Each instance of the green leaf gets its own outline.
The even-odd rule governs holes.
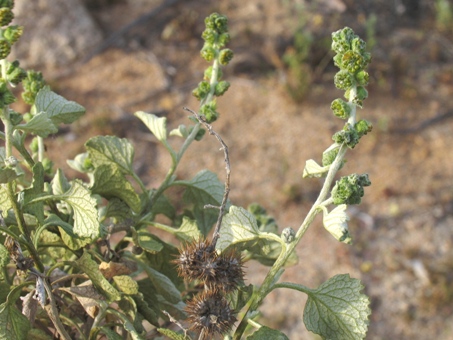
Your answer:
[[[163,244],[158,241],[154,239],[152,234],[145,232],[138,232],[137,235],[137,245],[144,249],[146,251],[150,253],[155,254],[159,252],[164,248]]]
[[[133,167],[134,149],[131,143],[127,139],[123,139],[113,136],[99,136],[89,139],[85,144],[92,162],[95,167],[98,167],[104,164],[112,164],[117,166],[124,174],[133,174]]]
[[[177,229],[176,228],[175,236],[179,239],[183,241],[190,241],[200,239],[201,235],[202,236],[197,225],[196,221],[192,220],[185,216],[183,219],[181,226]]]
[[[64,193],[70,189],[70,184],[61,169],[57,169],[57,170],[51,183],[53,195],[60,195]]]
[[[9,252],[8,251],[4,245],[0,244],[0,269],[3,269],[9,264],[10,260]],[[2,274],[0,271],[0,278]]]
[[[364,339],[367,331],[369,322],[368,317],[371,313],[369,306],[370,302],[368,297],[360,292],[363,288],[360,280],[351,278],[347,273],[341,275],[337,275],[320,285],[317,289],[307,291],[308,299],[305,306],[303,319],[307,329],[327,339],[345,340]]]
[[[151,209],[151,212],[157,215],[158,214],[163,214],[171,219],[175,218],[176,210],[169,200],[165,195],[159,195],[158,199],[157,200],[154,204]]]
[[[0,167],[0,183],[8,183],[12,181],[18,177],[18,176],[15,170],[13,169],[8,168],[2,169]]]
[[[94,175],[94,183],[91,189],[94,194],[98,194],[108,199],[116,197],[119,198],[123,201],[136,213],[140,212],[141,206],[141,202],[139,197],[136,193],[130,182],[125,177],[118,167],[112,164],[103,164],[95,168]]]
[[[61,96],[51,91],[49,87],[46,86],[39,91],[36,97],[35,104],[36,112],[45,112],[55,125],[62,124],[70,124],[76,120],[85,113],[85,108],[82,106],[72,101],[67,100]]]
[[[37,162],[33,167],[33,181],[31,187],[24,190],[24,200],[25,212],[31,214],[37,218],[41,224],[44,220],[44,202],[40,201],[33,203],[29,203],[30,201],[43,195],[44,185],[44,170],[43,166],[41,162]]]
[[[289,340],[289,338],[283,333],[277,330],[272,329],[265,326],[261,326],[260,328],[251,335],[246,338],[248,340],[266,340],[270,339],[275,340]]]
[[[31,326],[29,320],[13,305],[11,305],[7,302],[0,304],[0,340],[20,340],[27,339],[27,334]]]
[[[216,221],[217,221],[218,217],[219,209],[207,208],[197,202],[193,210],[193,214],[196,220],[196,225],[200,232],[206,237],[209,233]]]
[[[149,306],[147,301],[145,301],[143,294],[140,293],[132,297],[133,298],[135,302],[137,307],[137,311],[149,322],[156,327],[159,326],[159,318],[156,311],[155,311]]]
[[[43,138],[47,138],[49,134],[53,134],[59,131],[57,127],[49,116],[49,112],[40,112],[34,116],[31,120],[24,124],[20,124],[15,127],[17,129],[37,135]]]
[[[142,121],[158,140],[162,142],[166,141],[167,137],[166,122],[166,117],[157,117],[156,115],[148,113],[142,111],[138,111],[133,114],[137,117]]]
[[[180,333],[177,333],[171,330],[162,328],[158,328],[157,331],[160,333],[173,340],[186,340],[191,339]]]
[[[117,223],[123,221],[127,219],[131,219],[134,217],[130,208],[125,202],[118,198],[113,198],[109,200],[109,201],[105,211],[104,212],[104,216],[105,218],[110,217],[117,219]]]
[[[93,283],[102,293],[107,298],[109,302],[116,301],[120,301],[121,297],[120,293],[106,280],[99,270],[98,264],[92,260],[91,256],[85,251],[82,256],[75,262],[85,274],[87,274]]]
[[[78,236],[82,238],[89,238],[94,239],[100,235],[100,224],[98,220],[98,213],[96,208],[97,204],[96,200],[91,195],[90,191],[86,188],[83,185],[79,180],[72,181],[71,187],[64,195],[57,196],[72,207],[74,216],[74,225],[73,232]]]
[[[125,275],[121,275],[119,276],[115,276],[114,275],[113,280],[115,283],[117,288],[122,292],[128,295],[132,295],[137,294],[140,292],[138,290],[138,286],[137,282],[130,277]]]
[[[220,206],[223,198],[224,192],[224,186],[218,179],[216,174],[208,170],[202,170],[192,179],[188,181],[175,181],[173,185],[181,185],[186,187],[183,197],[184,201],[188,203],[196,203],[201,205],[210,204]]]
[[[144,268],[150,280],[156,288],[156,292],[164,297],[165,299],[173,304],[175,304],[181,301],[181,295],[179,291],[168,277],[160,273],[149,266],[145,266]]]
[[[123,340],[124,338],[114,331],[107,327],[101,327],[99,330],[99,332],[103,333],[107,338],[107,339],[112,340]]]
[[[4,218],[5,217],[8,215],[8,211],[12,208],[12,205],[9,199],[6,186],[1,185],[0,188],[0,206],[1,214]]]
[[[58,227],[60,233],[61,239],[65,245],[69,247],[69,249],[73,250],[77,250],[92,242],[91,238],[84,237],[80,237],[73,232],[73,226],[70,224],[61,220],[58,216],[54,214],[50,214],[44,222],[44,226],[46,227],[50,226],[54,226]]]
[[[220,233],[220,237],[217,242],[216,247],[217,250],[222,251],[231,245],[243,242],[254,240],[259,238],[259,231],[256,220],[252,213],[241,207],[231,206],[228,213],[224,216]]]

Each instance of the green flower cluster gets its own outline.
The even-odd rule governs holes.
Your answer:
[[[349,100],[347,102],[337,97],[331,104],[331,108],[335,116],[346,120],[350,118],[353,114],[355,106],[363,107],[363,100],[367,98],[368,93],[365,87],[369,81],[369,75],[366,69],[371,60],[371,55],[366,50],[366,43],[359,37],[354,32],[351,28],[346,27],[332,34],[332,49],[336,54],[333,59],[336,66],[340,68],[339,72],[335,76],[334,82],[337,88],[345,91],[345,98]],[[372,127],[371,123],[364,120],[355,123],[355,115],[350,122],[346,123],[342,130],[334,134],[333,139],[336,143],[340,144],[344,143],[352,149],[363,135],[371,131]]]
[[[331,194],[333,199],[333,203],[337,205],[344,204],[350,205],[353,204],[360,204],[364,193],[363,187],[372,185],[367,174],[357,175],[359,174],[351,174],[351,175],[343,177],[339,180],[336,183],[332,190]]]
[[[213,65],[207,68],[204,73],[204,80],[198,84],[197,88],[193,90],[192,94],[201,102],[200,113],[205,116],[206,122],[211,123],[217,119],[218,115],[215,97],[223,95],[228,89],[230,85],[227,81],[221,80],[222,76],[222,72],[220,66],[225,66],[232,60],[234,53],[229,49],[223,47],[229,42],[230,38],[227,25],[228,21],[226,17],[215,12],[205,19],[206,30],[201,34],[205,42],[200,54],[207,62],[213,62]]]

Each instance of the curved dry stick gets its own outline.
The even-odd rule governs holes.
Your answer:
[[[230,188],[230,166],[228,148],[218,133],[214,131],[211,125],[207,123],[204,117],[192,110],[184,106],[184,110],[188,111],[193,114],[196,119],[209,131],[209,134],[215,136],[222,146],[221,150],[223,150],[225,159],[226,178],[225,183],[225,189],[224,193],[220,207],[215,207],[219,209],[219,213],[218,217],[214,231],[212,242],[212,246],[215,247],[217,241],[220,235],[220,230],[223,217],[228,199]],[[214,207],[214,206],[209,205],[205,207]]]

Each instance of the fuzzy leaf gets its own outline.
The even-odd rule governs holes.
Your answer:
[[[177,238],[183,241],[188,241],[200,239],[201,235],[198,227],[196,221],[192,220],[187,217],[183,217],[183,221],[180,227],[176,230],[175,235]]]
[[[352,244],[352,239],[349,233],[347,221],[350,219],[346,213],[347,205],[345,204],[341,204],[334,209],[329,213],[324,212],[323,223],[325,228],[339,241],[348,244]]]
[[[138,213],[141,208],[141,202],[139,197],[130,183],[124,176],[120,169],[112,164],[103,164],[95,168],[94,175],[94,183],[91,189],[94,194],[98,194],[108,199],[116,197],[119,198],[127,204],[134,212]]]
[[[266,340],[270,339],[277,340],[289,340],[289,338],[283,333],[277,330],[269,328],[265,326],[262,326],[256,331],[251,335],[246,338],[248,340]]]
[[[61,96],[51,91],[49,87],[46,86],[39,91],[37,95],[35,100],[36,112],[46,112],[48,116],[56,126],[61,123],[66,124],[70,124],[76,120],[85,113],[85,108],[82,106],[72,101],[67,100]]]
[[[17,125],[16,128],[17,129],[37,135],[43,138],[47,138],[49,134],[53,134],[59,131],[57,127],[49,116],[48,112],[40,112],[34,116],[31,120],[24,124]]]
[[[12,181],[18,177],[18,176],[15,170],[7,168],[3,169],[0,169],[0,183],[8,183]]]
[[[171,219],[173,219],[176,213],[176,210],[168,198],[164,195],[160,195],[157,200],[152,207],[151,210],[154,214],[163,214]]]
[[[0,212],[3,217],[6,217],[8,214],[8,210],[12,208],[12,206],[10,200],[9,200],[7,191],[6,186],[1,185],[0,188]]]
[[[97,167],[103,164],[114,164],[125,174],[133,174],[133,166],[132,166],[134,155],[134,149],[131,143],[127,139],[123,139],[113,136],[99,136],[89,139],[85,144],[89,154],[89,156],[94,166]]]
[[[7,302],[0,305],[0,340],[20,340],[27,339],[27,333],[31,327],[28,319],[13,305],[11,305]]]
[[[44,219],[44,202],[40,201],[33,203],[28,203],[32,200],[39,197],[43,194],[44,186],[44,170],[43,166],[41,162],[37,162],[33,167],[33,181],[31,187],[24,190],[24,200],[25,212],[30,214],[34,216],[42,223]]]
[[[52,187],[52,191],[54,195],[59,195],[64,193],[65,192],[70,189],[70,184],[61,169],[57,169],[57,170],[51,183]]]
[[[138,246],[139,246],[149,253],[155,254],[159,252],[163,249],[163,244],[156,240],[152,237],[152,234],[145,232],[139,232],[137,235]]]
[[[3,269],[9,264],[10,260],[9,252],[3,244],[0,244],[0,269]],[[0,273],[0,279],[2,274],[3,273]]]
[[[349,274],[343,274],[334,276],[322,284],[316,289],[307,291],[308,299],[304,311],[303,319],[307,329],[327,339],[348,340],[361,339],[365,338],[369,323],[368,317],[371,313],[369,306],[370,302],[368,297],[360,292],[364,288],[359,279],[350,278]]]
[[[161,295],[169,302],[175,304],[181,301],[181,296],[179,291],[168,277],[160,273],[149,266],[145,266],[144,268],[150,280],[156,288],[156,292]]]
[[[192,179],[188,181],[177,181],[173,183],[176,184],[181,185],[186,187],[183,198],[185,202],[192,203],[196,202],[201,205],[210,204],[217,205],[221,204],[224,192],[224,186],[218,179],[216,174],[208,170],[202,170]]]
[[[98,202],[91,196],[90,190],[86,189],[80,181],[76,180],[73,181],[70,189],[64,194],[59,197],[69,205],[72,207],[74,216],[74,225],[73,232],[78,236],[85,238],[89,238],[93,239],[99,236],[100,232],[100,224],[98,220],[98,215],[96,207]]]
[[[173,340],[188,340],[189,338],[182,334],[174,332],[174,331],[167,329],[162,328],[158,328],[157,331],[160,333]]]
[[[140,119],[160,142],[166,141],[167,137],[166,122],[166,117],[157,117],[156,115],[148,113],[141,111],[137,111],[134,115]]]
[[[128,205],[125,202],[118,198],[113,198],[109,200],[109,201],[105,211],[104,210],[105,217],[112,217],[116,218],[119,222],[121,222],[127,219],[131,219],[132,221],[133,216],[132,212]]]
[[[121,298],[120,294],[104,277],[99,270],[97,263],[91,259],[91,257],[88,252],[84,252],[82,256],[75,262],[85,274],[86,273],[93,283],[107,298],[110,302],[115,301],[119,301]]]
[[[136,281],[131,278],[130,276],[122,275],[120,276],[114,276],[113,279],[118,289],[124,293],[128,295],[132,295],[137,294],[139,293],[138,289],[138,285]]]
[[[259,238],[259,231],[256,220],[253,214],[241,207],[231,206],[228,213],[223,218],[220,236],[217,242],[216,247],[217,250],[222,251],[232,244],[234,244],[253,240]]]
[[[325,177],[329,169],[329,166],[324,166],[326,167],[321,166],[313,160],[311,159],[306,161],[306,163],[305,167],[303,171],[303,178],[305,178],[310,177],[308,178],[317,177]]]

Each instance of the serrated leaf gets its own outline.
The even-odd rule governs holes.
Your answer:
[[[40,112],[34,116],[31,120],[24,124],[19,124],[14,128],[37,135],[43,138],[47,138],[49,134],[53,134],[59,131],[57,127],[49,116],[48,112]]]
[[[326,166],[324,167],[315,162],[315,161],[311,159],[306,161],[306,163],[305,167],[303,171],[303,178],[305,178],[310,177],[308,178],[317,177],[324,177],[327,173],[329,169],[330,166]]]
[[[233,244],[254,240],[259,238],[259,231],[256,220],[252,213],[241,207],[231,206],[228,213],[223,217],[220,235],[220,237],[217,242],[216,247],[217,250],[222,251]]]
[[[283,333],[277,330],[269,328],[265,326],[261,326],[259,329],[245,339],[250,340],[270,340],[268,339],[277,340],[289,340],[289,338]]]
[[[303,319],[307,329],[327,339],[345,340],[364,339],[367,331],[369,322],[368,317],[371,313],[369,306],[370,302],[368,297],[360,292],[364,288],[359,279],[350,278],[349,274],[343,274],[334,276],[322,284],[316,289],[307,291],[308,299],[304,310]]]
[[[28,319],[13,305],[8,304],[8,302],[0,304],[0,340],[22,340],[27,338],[27,334],[31,326]]]
[[[70,205],[73,211],[74,219],[74,225],[73,232],[78,236],[82,238],[89,238],[94,239],[100,235],[100,224],[98,220],[97,206],[97,202],[91,195],[90,191],[86,188],[83,185],[79,180],[72,181],[71,187],[64,195],[57,196]]]
[[[118,167],[124,174],[133,174],[133,169],[134,149],[131,143],[127,139],[123,139],[113,136],[99,136],[92,138],[85,143],[85,147],[87,148],[92,163],[96,168],[104,164],[112,164]]]
[[[117,288],[124,293],[128,295],[134,295],[139,293],[138,286],[137,282],[134,280],[129,276],[123,275],[119,275],[121,276],[114,276],[113,279],[115,283]]]
[[[224,186],[218,179],[216,174],[208,170],[202,170],[192,179],[188,181],[175,181],[174,184],[177,185],[181,185],[186,187],[183,197],[184,201],[190,203],[197,203],[201,205],[210,204],[216,205],[220,206],[224,193]]]
[[[196,221],[192,220],[185,216],[183,219],[181,226],[175,231],[175,236],[179,239],[184,241],[188,241],[197,240],[202,236],[197,225]]]
[[[157,117],[156,115],[144,112],[145,111],[138,111],[133,114],[137,117],[142,121],[158,140],[162,142],[166,141],[167,137],[166,122],[166,117]]]
[[[94,183],[91,189],[94,194],[98,194],[108,199],[116,197],[119,198],[127,204],[134,212],[138,213],[141,208],[141,201],[131,184],[124,176],[124,174],[120,171],[118,167],[112,164],[103,164],[95,168],[94,174]]]
[[[73,232],[73,225],[63,221],[57,216],[51,213],[44,222],[44,226],[57,226],[59,230],[61,239],[65,245],[69,247],[69,249],[73,250],[77,250],[92,242],[92,239],[88,237],[80,237]]]
[[[76,261],[76,263],[84,273],[88,275],[91,280],[98,290],[100,290],[103,294],[107,298],[109,302],[115,301],[119,301],[121,298],[120,294],[104,277],[99,270],[97,263],[91,259],[91,257],[88,252],[84,252],[82,256]]]
[[[173,340],[186,340],[191,339],[180,333],[177,333],[171,330],[162,328],[158,328],[157,331],[160,333]]]
[[[45,112],[55,125],[62,124],[69,124],[73,122],[83,115],[86,111],[84,107],[72,101],[67,100],[61,96],[51,91],[49,87],[46,86],[39,91],[36,97],[35,102],[36,112]]]

